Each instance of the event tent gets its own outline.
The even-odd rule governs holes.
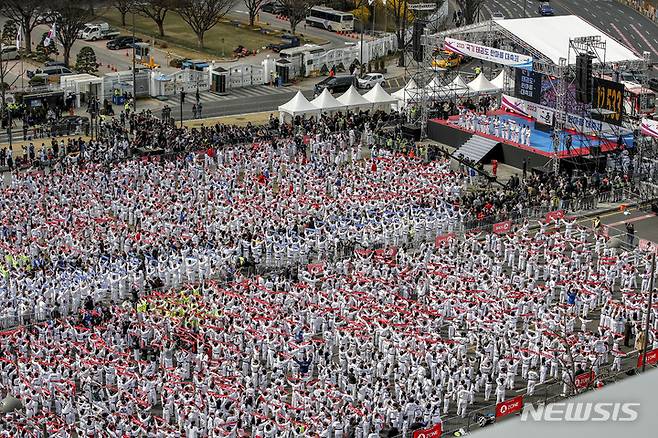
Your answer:
[[[408,83],[404,87],[397,91],[392,93],[392,97],[396,98],[402,105],[402,106],[406,105],[408,99],[416,96],[419,92],[418,86],[414,80],[410,79]]]
[[[388,93],[382,88],[381,84],[378,83],[369,91],[362,96],[374,106],[377,106],[383,109],[390,109],[390,105],[397,103],[397,99],[392,96]]]
[[[325,88],[322,93],[313,100],[310,103],[319,109],[321,112],[334,111],[342,109],[345,106],[340,102],[331,94],[327,88]]]
[[[497,20],[496,25],[500,26],[516,37],[548,58],[557,66],[560,58],[567,58],[569,47],[569,41],[578,37],[586,37],[599,36],[606,45],[605,58],[606,63],[611,63],[627,61],[637,61],[641,59],[629,49],[610,36],[593,26],[583,19],[574,15],[560,15],[560,16]],[[575,64],[575,56],[571,56],[570,62]],[[598,62],[595,57],[594,63]]]
[[[492,92],[499,91],[499,89],[487,79],[484,73],[480,73],[474,80],[468,83],[468,87],[471,91],[480,93],[487,92]]]
[[[505,78],[507,74],[505,70],[503,69],[491,82],[492,85],[501,90],[505,89]],[[510,86],[513,86],[513,79],[512,81],[510,77]]]
[[[343,106],[348,108],[353,107],[368,107],[373,105],[360,94],[353,85],[337,99]]]
[[[450,84],[454,90],[455,89],[459,88],[468,89],[468,86],[461,75],[459,73],[453,80]]]
[[[296,95],[289,101],[284,104],[279,106],[278,108],[280,115],[280,119],[283,120],[285,114],[289,115],[293,118],[299,115],[312,115],[317,114],[320,110],[316,106],[309,102],[303,94],[299,90]]]

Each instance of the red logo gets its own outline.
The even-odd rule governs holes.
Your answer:
[[[523,404],[523,397],[524,396],[520,395],[515,397],[497,404],[496,407],[496,418],[504,417],[505,416],[521,411]]]
[[[494,233],[499,234],[503,234],[508,232],[511,230],[512,222],[510,221],[505,221],[503,222],[497,223],[493,225],[493,229]]]
[[[646,358],[646,365],[650,365],[658,363],[658,349],[655,349],[648,352],[647,351]],[[644,363],[644,354],[641,354],[638,356],[637,367],[642,367]]]
[[[574,382],[574,384],[577,389],[581,389],[585,388],[594,380],[595,376],[594,371],[589,371],[591,372],[581,374],[576,376]]]
[[[435,238],[435,247],[439,247],[445,242],[455,237],[455,233],[447,233],[449,234],[444,234],[440,235]]]
[[[546,222],[551,222],[556,219],[560,219],[564,218],[565,212],[564,214],[564,210],[555,210],[557,211],[552,211],[547,213],[545,217]]]
[[[442,424],[440,423],[429,428],[421,429],[414,431],[413,438],[440,438],[442,434]]]

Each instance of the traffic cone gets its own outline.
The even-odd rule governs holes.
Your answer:
[[[129,54],[127,50],[125,53],[126,58],[127,57],[129,57]]]

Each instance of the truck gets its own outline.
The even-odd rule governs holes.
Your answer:
[[[117,38],[120,34],[120,32],[111,28],[107,23],[104,22],[100,23],[87,23],[84,28],[80,33],[80,37],[86,41],[92,41]]]

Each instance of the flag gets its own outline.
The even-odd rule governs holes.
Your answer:
[[[44,40],[44,44],[43,42],[44,47],[48,47],[51,43],[56,37],[56,23],[53,23],[53,24],[46,37]]]
[[[17,49],[20,49],[22,45],[22,26],[19,26],[17,30],[15,45],[16,45]]]

